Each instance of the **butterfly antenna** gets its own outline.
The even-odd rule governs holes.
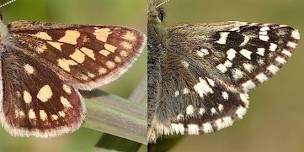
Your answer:
[[[158,8],[165,4],[169,2],[171,0],[165,0],[165,1],[157,5],[156,8]]]
[[[16,1],[17,0],[11,0],[7,2],[1,5],[0,4],[0,8],[1,8],[12,3]]]

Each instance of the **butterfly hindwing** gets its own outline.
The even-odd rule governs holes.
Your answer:
[[[145,38],[143,34],[133,29],[115,26],[98,26],[76,25],[66,25],[37,22],[17,21],[10,24],[9,29],[14,37],[16,37],[23,50],[32,56],[36,58],[45,64],[49,65],[53,69],[68,83],[78,88],[85,89],[91,89],[101,85],[106,84],[117,78],[126,71],[142,50],[145,42]]]
[[[25,136],[48,137],[56,136],[64,133],[71,132],[79,128],[85,116],[85,108],[83,104],[82,99],[78,91],[63,82],[56,73],[33,58],[21,52],[9,48],[8,52],[2,53],[1,57],[2,63],[3,95],[3,103],[0,107],[0,115],[1,121],[5,129],[13,135],[18,136]]]

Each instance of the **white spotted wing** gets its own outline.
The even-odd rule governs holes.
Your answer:
[[[148,141],[154,141],[161,135],[178,134],[199,134],[213,132],[232,125],[235,120],[243,117],[248,107],[248,90],[265,81],[277,72],[291,55],[300,37],[298,31],[288,26],[275,24],[253,24],[242,22],[223,22],[223,23],[189,25],[182,25],[169,28],[167,34],[169,38],[164,44],[164,51],[160,61],[161,80],[156,99],[158,103],[152,116],[148,135],[149,133]]]

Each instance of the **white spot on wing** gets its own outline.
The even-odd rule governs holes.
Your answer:
[[[198,93],[200,97],[204,97],[203,96],[208,94],[209,93],[213,93],[213,90],[212,89],[204,79],[200,78],[199,79],[199,83],[198,83],[194,86],[194,90]]]
[[[247,91],[255,87],[256,86],[254,82],[251,80],[249,80],[245,82],[242,84],[243,89],[246,91]]]
[[[213,132],[213,128],[211,124],[212,123],[207,122],[202,125],[203,127],[203,132],[205,133],[209,133]]]
[[[273,74],[276,74],[279,70],[280,69],[276,66],[271,64],[271,65],[268,66],[267,69],[269,71]]]
[[[199,128],[197,124],[188,124],[188,134],[191,135],[198,135],[199,133]]]
[[[220,35],[220,37],[218,41],[216,41],[216,43],[221,44],[226,44],[226,41],[229,34],[229,32],[221,32]]]
[[[258,48],[256,53],[260,55],[260,56],[264,56],[265,52],[265,48]]]
[[[261,83],[262,83],[268,79],[268,77],[263,73],[259,73],[256,77],[257,80]]]
[[[283,57],[279,56],[275,58],[276,61],[281,64],[285,64],[287,62]]]
[[[247,110],[245,110],[247,109],[242,106],[239,106],[237,110],[236,109],[236,114],[238,118],[242,119],[244,115],[245,115]]]
[[[251,72],[252,72],[253,68],[254,68],[252,64],[248,63],[243,63],[243,66],[246,71]]]
[[[225,73],[227,71],[227,67],[225,65],[221,64],[220,64],[215,67],[223,73]]]
[[[237,52],[233,49],[229,49],[226,53],[227,54],[227,58],[231,61],[235,58]]]
[[[240,69],[236,68],[232,70],[232,75],[234,79],[241,79],[242,78],[244,74]]]
[[[294,49],[294,47],[295,49],[297,44],[294,42],[289,42],[288,41],[287,46]]]
[[[222,130],[220,129],[226,128],[233,125],[233,119],[229,116],[227,116],[225,117],[221,119],[221,118],[216,120],[215,123],[217,127],[217,130]]]
[[[192,115],[194,111],[194,109],[192,105],[188,105],[190,106],[187,106],[186,111],[187,116],[188,115]]]
[[[292,30],[291,37],[297,40],[301,39],[300,38],[300,34],[298,30],[294,30],[293,32]]]
[[[245,45],[249,42],[250,39],[251,38],[245,35],[244,37],[244,41],[240,44],[240,46],[244,46]]]
[[[171,125],[171,129],[172,129],[174,133],[178,134],[181,133],[179,134],[184,134],[184,129],[185,131],[184,126],[184,125],[180,123],[179,124],[173,123]]]
[[[197,55],[201,57],[203,57],[209,54],[209,51],[206,49],[203,48],[201,49],[198,51],[197,50]]]
[[[175,91],[174,95],[175,97],[179,96],[179,91]]]
[[[251,58],[251,56],[252,52],[248,50],[244,49],[243,48],[240,52],[240,54],[241,54],[245,57],[250,60]]]
[[[202,115],[206,112],[204,108],[199,108],[199,111],[198,111],[200,115]]]
[[[277,44],[271,43],[270,42],[269,50],[272,51],[276,51],[276,50],[278,46]]]
[[[222,97],[226,100],[228,100],[229,96],[227,92],[225,91],[222,92]]]

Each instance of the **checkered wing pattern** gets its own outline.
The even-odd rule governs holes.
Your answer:
[[[160,60],[161,66],[158,68],[161,73],[161,82],[156,94],[158,103],[154,108],[154,114],[149,116],[151,121],[148,136],[149,142],[154,141],[159,136],[173,134],[199,134],[213,132],[232,125],[234,120],[243,118],[249,105],[247,92],[259,84],[265,81],[278,72],[278,71],[291,55],[296,46],[300,36],[298,31],[286,25],[270,24],[263,24],[239,22],[223,22],[223,23],[188,25],[180,25],[169,29],[167,35],[169,38],[161,49],[162,54]]]

